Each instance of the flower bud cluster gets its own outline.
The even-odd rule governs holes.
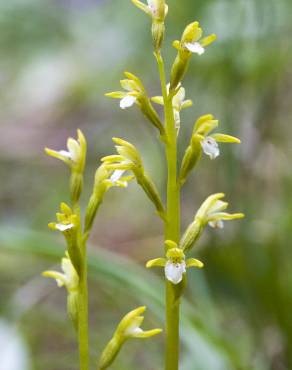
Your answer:
[[[152,37],[155,51],[159,51],[161,47],[164,38],[165,28],[164,22],[168,12],[168,7],[164,0],[147,0],[147,5],[139,0],[132,0],[133,4],[143,11],[152,18]]]

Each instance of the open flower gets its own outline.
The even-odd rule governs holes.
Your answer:
[[[133,106],[136,102],[138,105],[141,99],[146,93],[143,85],[140,79],[129,72],[125,72],[125,75],[127,78],[120,81],[121,87],[126,91],[118,91],[105,94],[107,96],[113,98],[120,99],[120,108],[125,109]]]
[[[214,159],[218,157],[220,153],[218,142],[227,143],[235,143],[239,144],[240,140],[237,138],[229,135],[218,133],[210,134],[218,125],[218,120],[214,119],[213,115],[209,114],[202,116],[196,121],[193,132],[193,136],[197,136],[200,140],[200,142],[203,152],[211,158],[209,159]]]
[[[79,292],[79,276],[76,270],[73,265],[68,252],[66,252],[65,256],[62,261],[61,265],[63,272],[54,271],[50,270],[49,271],[45,271],[41,274],[45,277],[52,278],[56,280],[58,286],[66,288],[68,293],[67,298],[67,310],[69,317],[72,321],[76,329],[78,328],[78,321],[79,299],[78,300]]]
[[[51,271],[51,270],[43,272],[42,275],[46,277],[55,279],[57,283],[58,286],[60,287],[64,286],[69,292],[75,291],[78,289],[79,279],[78,275],[69,257],[68,252],[66,252],[66,256],[62,259],[61,268],[62,266],[63,273],[55,271]]]
[[[124,339],[135,338],[147,338],[158,334],[163,330],[159,329],[154,329],[145,331],[140,327],[144,321],[144,317],[140,315],[145,312],[146,308],[147,307],[143,306],[137,308],[126,315],[121,321],[116,330],[116,334]]]
[[[186,27],[182,36],[181,41],[174,41],[173,46],[177,49],[182,51],[186,50],[190,52],[195,54],[202,55],[205,51],[205,47],[209,45],[216,40],[216,35],[212,34],[206,37],[202,38],[203,31],[200,27],[199,22],[195,21]]]
[[[99,361],[98,369],[101,370],[107,369],[112,363],[117,356],[121,349],[123,344],[129,339],[134,338],[143,339],[148,338],[161,333],[162,329],[155,329],[144,331],[141,327],[144,317],[140,315],[147,309],[143,306],[135,309],[127,314],[123,318],[120,322],[112,338],[108,343],[103,352]]]
[[[185,109],[193,105],[191,99],[185,100],[185,89],[180,85],[179,85],[176,93],[173,97],[172,101],[175,124],[178,131],[180,127],[180,114],[181,110]],[[163,105],[164,105],[163,97],[161,96],[156,96],[151,98],[152,101],[158,104]],[[167,85],[167,91],[169,95],[170,85],[170,84]]]
[[[182,237],[180,243],[180,248],[185,252],[189,250],[195,242],[200,236],[204,228],[208,223],[210,227],[222,229],[224,226],[224,221],[228,220],[232,220],[239,219],[244,217],[244,213],[237,213],[231,214],[223,211],[228,207],[228,203],[221,200],[225,195],[222,193],[217,193],[210,196],[204,201],[199,209],[196,214],[192,223],[188,227]]]
[[[153,107],[150,100],[147,95],[146,91],[140,79],[131,73],[125,72],[126,79],[121,80],[120,83],[124,91],[119,91],[111,92],[104,95],[116,99],[120,99],[120,108],[125,109],[130,107],[136,104],[140,108],[142,112],[149,120],[160,132],[161,136],[165,136],[165,131],[163,126],[157,113]]]
[[[218,228],[222,229],[224,226],[224,220],[232,220],[242,218],[245,216],[241,213],[230,214],[226,212],[222,212],[228,207],[228,202],[222,201],[222,199],[225,195],[222,193],[217,193],[219,194],[214,194],[208,197],[202,205],[198,211],[196,217],[201,220],[204,220],[205,225],[207,223],[214,228]]]
[[[178,53],[174,63],[172,67],[171,73],[170,86],[171,90],[175,89],[183,79],[187,71],[190,59],[193,53],[201,55],[205,52],[205,47],[212,43],[216,39],[216,35],[212,34],[202,39],[203,30],[200,27],[198,22],[193,22],[186,27],[183,33],[181,40],[175,40],[173,43],[173,47],[177,49]]]
[[[172,247],[168,250],[166,254],[166,258],[159,258],[148,261],[146,265],[147,268],[156,267],[156,266],[160,267],[164,267],[165,276],[168,281],[175,285],[180,283],[183,279],[183,277],[186,272],[186,268],[193,267],[201,268],[204,266],[202,262],[197,259],[191,258],[185,260],[185,255],[182,249],[177,247],[177,244],[171,241],[164,242]]]
[[[72,233],[75,228],[77,225],[78,221],[78,217],[74,214],[72,210],[66,203],[62,202],[60,205],[60,210],[61,212],[56,213],[57,221],[58,222],[52,222],[48,224],[49,228],[60,231],[66,236],[66,234]]]
[[[51,149],[45,148],[45,152],[49,155],[56,158],[60,159],[73,169],[79,172],[83,172],[86,158],[86,141],[84,136],[79,128],[77,131],[77,136],[78,136],[77,140],[72,138],[68,138],[67,143],[67,150],[63,150],[57,151]]]

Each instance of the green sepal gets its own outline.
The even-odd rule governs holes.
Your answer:
[[[108,97],[116,99],[122,99],[124,96],[125,98],[126,92],[122,91],[116,91],[114,92],[110,92],[105,94],[106,97]]]
[[[217,38],[217,35],[215,34],[211,34],[205,37],[201,40],[200,39],[200,44],[204,47],[208,46],[209,45],[214,42]]]
[[[203,268],[204,266],[204,264],[199,260],[194,258],[190,258],[186,260],[186,268],[194,267],[199,268]]]
[[[166,263],[166,259],[164,258],[157,258],[155,259],[149,260],[146,264],[146,268],[159,267],[164,267]]]
[[[236,137],[224,134],[216,133],[218,134],[215,134],[209,135],[213,138],[218,142],[227,143],[235,143],[239,144],[241,143],[240,139],[236,138]]]

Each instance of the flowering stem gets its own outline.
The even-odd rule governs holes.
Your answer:
[[[79,354],[80,370],[89,370],[89,347],[88,324],[88,297],[87,274],[87,249],[86,240],[82,232],[81,225],[80,208],[78,202],[73,202],[73,208],[79,219],[79,223],[80,227],[78,233],[78,246],[81,252],[82,258],[82,263],[80,275],[79,286],[78,313],[78,332]]]
[[[177,135],[173,113],[172,99],[173,97],[172,92],[167,93],[165,73],[163,60],[160,53],[155,53],[159,69],[164,105],[165,123],[167,138],[165,145],[168,170],[167,195],[167,214],[165,226],[165,240],[172,240],[178,243],[180,238],[180,188],[177,181]],[[179,358],[179,299],[175,299],[175,286],[166,279],[166,342],[165,365],[165,370],[178,370]]]
[[[79,294],[78,329],[79,350],[80,362],[80,370],[89,370],[89,346],[88,341],[89,343],[88,334],[88,299],[87,276],[87,267],[86,252],[86,248],[84,248],[83,261],[84,261],[81,278],[80,277]]]

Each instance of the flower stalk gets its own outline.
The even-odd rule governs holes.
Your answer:
[[[164,147],[167,172],[166,203],[161,195],[153,180],[145,169],[142,157],[135,145],[121,138],[113,138],[116,153],[102,158],[101,165],[96,169],[92,193],[87,204],[83,220],[79,200],[82,194],[84,169],[86,160],[86,140],[81,131],[77,130],[77,140],[69,138],[67,142],[67,150],[58,151],[46,149],[47,154],[63,161],[70,169],[71,173],[69,190],[71,202],[70,206],[63,202],[57,215],[57,221],[49,224],[50,228],[62,233],[66,242],[65,256],[62,260],[62,272],[46,271],[42,275],[55,279],[58,285],[67,288],[67,299],[68,315],[76,328],[79,347],[80,370],[89,370],[88,305],[87,264],[87,243],[98,211],[108,190],[113,187],[126,188],[131,180],[135,180],[152,203],[164,226],[164,256],[147,261],[146,268],[163,267],[165,278],[165,370],[179,370],[180,338],[179,334],[180,314],[180,300],[186,286],[187,269],[191,267],[201,268],[205,265],[199,260],[188,255],[206,227],[222,229],[225,221],[243,218],[243,213],[229,213],[225,211],[228,205],[223,199],[224,193],[216,193],[207,197],[196,213],[192,221],[181,236],[181,191],[191,172],[199,162],[204,153],[213,161],[220,155],[219,143],[241,143],[238,138],[220,133],[211,133],[220,123],[210,114],[205,114],[196,120],[190,140],[181,163],[178,163],[178,137],[181,127],[181,111],[193,105],[190,99],[185,100],[185,90],[181,83],[186,74],[193,54],[200,56],[204,54],[205,48],[217,39],[215,34],[202,38],[203,32],[198,22],[193,22],[185,28],[180,41],[176,40],[173,44],[178,52],[171,69],[168,84],[161,49],[165,31],[165,20],[168,10],[165,0],[149,0],[145,3],[139,0],[132,0],[133,4],[153,19],[151,27],[154,51],[159,73],[162,96],[149,97],[141,79],[129,72],[125,72],[126,79],[119,81],[123,90],[105,94],[109,97],[120,100],[120,108],[124,110],[136,105],[147,120],[159,133],[159,138]],[[144,330],[140,327],[144,318],[142,314],[147,307],[141,306],[125,315],[116,328],[113,335],[104,348],[98,362],[98,370],[104,370],[110,367],[128,339],[144,339],[160,333],[161,329]],[[162,120],[152,103],[153,102],[164,106],[164,116]]]

